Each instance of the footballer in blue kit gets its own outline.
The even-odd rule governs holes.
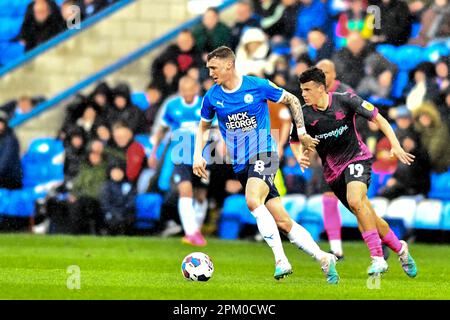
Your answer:
[[[160,125],[152,139],[153,143],[152,153],[150,157],[150,167],[156,168],[156,151],[161,141],[169,129],[171,132],[171,139],[175,146],[172,150],[171,159],[174,164],[173,180],[177,186],[179,194],[178,207],[180,218],[185,235],[182,239],[182,243],[198,246],[204,246],[208,243],[201,233],[201,228],[207,212],[207,190],[208,184],[207,180],[201,179],[197,176],[193,175],[192,168],[192,161],[194,149],[194,138],[200,119],[202,99],[198,94],[200,88],[198,83],[195,79],[185,76],[179,80],[179,94],[167,102],[164,106],[163,113]]]
[[[235,54],[230,48],[222,46],[208,54],[206,66],[215,83],[206,94],[203,100],[201,111],[201,119],[196,136],[193,166],[194,175],[207,178],[206,162],[202,154],[209,137],[211,122],[216,117],[232,163],[233,169],[244,189],[248,208],[256,220],[259,232],[272,250],[275,258],[275,269],[274,278],[278,280],[292,273],[292,268],[285,254],[278,229],[284,232],[292,243],[316,259],[320,264],[328,283],[337,285],[339,278],[336,268],[336,257],[321,250],[312,238],[308,231],[291,219],[282,204],[274,182],[279,163],[276,144],[270,133],[270,123],[267,102],[269,100],[287,105],[296,124],[300,142],[307,149],[313,149],[318,142],[307,134],[304,125],[302,110],[298,98],[267,80],[255,77],[239,75],[235,67]]]

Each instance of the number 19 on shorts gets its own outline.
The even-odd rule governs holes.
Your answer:
[[[350,171],[350,175],[355,176],[353,177],[358,178],[362,176],[364,172],[364,167],[362,164],[356,163],[358,164],[350,164],[348,167]]]

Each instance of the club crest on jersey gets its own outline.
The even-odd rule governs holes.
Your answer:
[[[367,110],[369,111],[373,111],[374,109],[374,105],[366,101],[363,101],[362,105],[361,106]]]
[[[252,103],[254,100],[253,96],[250,94],[246,94],[244,97],[244,102],[247,103]]]

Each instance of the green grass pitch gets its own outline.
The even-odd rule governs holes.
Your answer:
[[[344,242],[346,261],[337,264],[341,279],[339,285],[333,286],[327,284],[318,264],[288,242],[283,243],[294,270],[293,275],[280,281],[273,280],[274,263],[270,249],[263,243],[210,239],[207,247],[197,248],[181,244],[180,238],[132,237],[104,237],[40,236],[25,234],[0,234],[0,299],[191,299],[195,300],[212,299],[227,300],[244,299],[272,299],[276,300],[297,299],[450,299],[450,282],[448,278],[450,270],[450,246],[415,244],[410,247],[419,269],[418,277],[410,280],[403,272],[394,254],[389,258],[390,271],[382,278],[379,289],[368,289],[366,272],[369,262],[368,252],[363,242]],[[196,250],[209,254],[214,263],[215,271],[211,280],[205,283],[184,281],[180,269],[181,261],[187,254]],[[74,265],[80,267],[80,289],[69,290],[67,284],[69,276],[68,267]],[[324,248],[329,249],[327,243],[320,243]]]

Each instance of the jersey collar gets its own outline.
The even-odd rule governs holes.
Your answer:
[[[183,106],[188,107],[195,107],[193,106],[197,105],[199,98],[198,96],[195,96],[193,102],[190,104],[186,103],[183,97],[181,97],[181,101]]]
[[[243,76],[239,76],[239,81],[238,85],[234,88],[230,90],[226,89],[222,86],[221,85],[222,90],[226,93],[233,93],[237,91],[241,88],[243,81]]]

